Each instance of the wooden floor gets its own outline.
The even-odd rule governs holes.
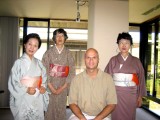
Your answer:
[[[137,111],[136,120],[160,120],[160,118],[158,118],[155,116],[154,116],[146,111],[140,108],[138,108]],[[13,117],[11,112],[9,108],[0,108],[0,120],[13,120]],[[67,116],[67,120],[71,114],[71,112],[69,108],[67,108],[66,110]]]

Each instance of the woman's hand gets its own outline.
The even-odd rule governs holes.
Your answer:
[[[62,93],[65,88],[67,88],[68,84],[66,83],[62,86],[61,86],[56,89],[53,87],[53,83],[51,84],[52,83],[48,83],[48,86],[52,93],[56,95],[58,95]]]
[[[137,102],[137,107],[141,107],[142,103],[142,97],[138,97]]]
[[[54,93],[58,95],[62,93],[63,89],[63,87],[59,87],[56,91],[56,92]]]
[[[67,88],[68,86],[68,84],[66,82],[64,85],[59,87],[59,88],[56,89],[56,93],[55,94],[59,95],[60,94],[64,91],[63,90]]]
[[[27,92],[28,94],[33,95],[36,93],[36,89],[33,87],[28,87]]]
[[[41,86],[39,90],[40,94],[44,94],[46,91],[45,87]]]

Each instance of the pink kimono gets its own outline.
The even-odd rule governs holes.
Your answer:
[[[135,120],[137,103],[137,98],[140,96],[145,96],[146,94],[146,88],[145,83],[144,70],[142,65],[139,59],[129,54],[127,59],[125,61],[120,54],[117,55],[112,57],[106,67],[104,71],[107,73],[111,74],[115,83],[117,95],[118,102],[116,108],[112,113],[112,120]]]

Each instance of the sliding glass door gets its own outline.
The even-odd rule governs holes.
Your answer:
[[[156,38],[157,38],[156,41],[156,47],[155,45],[156,51],[156,56],[155,60],[156,58],[155,67],[156,67],[155,70],[156,68],[155,74],[156,78],[155,76],[155,84],[154,82],[155,86],[155,93],[156,91],[155,96],[156,98],[160,99],[160,21],[159,21],[157,25],[158,26],[159,26],[156,30],[157,31]]]
[[[144,98],[144,102],[143,107],[159,116],[160,116],[160,79],[160,20],[158,19],[155,20],[151,22],[145,23],[141,26],[141,47],[142,45],[141,52],[141,56],[143,56],[143,64],[145,68],[146,81],[147,93],[147,97]]]

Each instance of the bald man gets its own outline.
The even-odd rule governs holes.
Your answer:
[[[114,109],[117,103],[117,98],[116,94],[115,87],[112,77],[108,74],[102,71],[98,68],[99,59],[99,55],[97,50],[93,48],[89,48],[86,52],[84,57],[86,68],[86,70],[75,77],[71,83],[69,97],[69,106],[73,113],[70,117],[69,120],[111,120],[111,116],[110,114]]]

